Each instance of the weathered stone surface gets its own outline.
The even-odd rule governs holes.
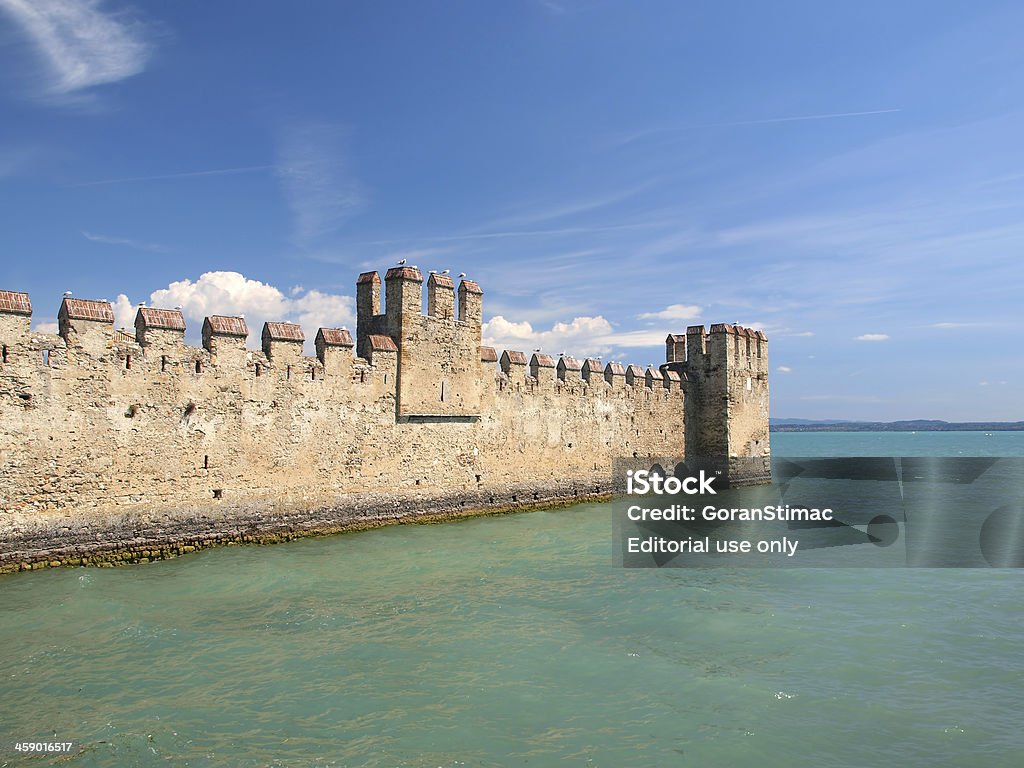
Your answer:
[[[89,564],[161,559],[217,543],[266,541],[406,520],[435,519],[599,496],[611,492],[611,461],[618,456],[689,455],[720,458],[763,457],[767,468],[767,339],[726,325],[710,334],[687,332],[687,360],[674,360],[628,385],[614,363],[610,387],[600,361],[560,358],[557,379],[548,357],[537,354],[535,375],[529,375],[524,354],[503,355],[509,372],[498,374],[481,340],[482,294],[476,283],[460,283],[458,317],[449,311],[446,280],[435,278],[435,314],[422,314],[422,277],[410,267],[388,273],[387,307],[380,313],[379,278],[366,272],[357,288],[357,349],[366,357],[354,357],[350,338],[328,328],[318,334],[318,358],[303,357],[295,329],[270,329],[266,351],[246,350],[243,319],[213,316],[204,325],[205,349],[184,345],[181,328],[148,327],[145,345],[116,341],[101,305],[99,322],[68,316],[66,337],[29,332],[28,296],[0,311],[0,570],[18,570],[57,562]]]

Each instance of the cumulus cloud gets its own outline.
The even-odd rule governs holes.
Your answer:
[[[156,290],[150,296],[150,305],[165,308],[180,307],[186,319],[190,336],[196,337],[206,316],[215,314],[228,315],[244,315],[250,330],[250,345],[257,345],[263,323],[267,321],[292,321],[302,326],[307,338],[307,351],[311,350],[316,331],[320,327],[353,326],[355,317],[353,297],[294,287],[289,295],[272,285],[246,277],[241,273],[230,271],[216,271],[202,274],[195,280],[185,279],[171,283],[167,288]],[[115,315],[120,325],[123,312],[131,311],[128,327],[133,325],[135,311],[126,296],[119,296],[115,306]]]
[[[528,321],[512,322],[499,314],[483,325],[484,344],[500,350],[509,349],[528,351],[539,348],[548,354],[556,355],[562,352],[578,357],[609,354],[616,349],[634,349],[663,346],[666,334],[662,331],[637,331],[617,332],[608,320],[601,316],[589,316],[577,317],[569,322],[557,322],[548,330],[535,329]]]
[[[125,294],[119,294],[112,304],[115,317],[115,328],[123,328],[130,329],[134,328],[134,322],[136,311],[136,307]]]
[[[540,348],[553,355],[563,351],[576,355],[604,354],[610,351],[611,346],[605,339],[614,333],[611,324],[602,316],[574,318],[571,322],[559,322],[554,324],[550,330],[535,330],[529,322],[512,322],[500,315],[494,317],[483,326],[484,344],[501,349],[516,349],[525,351]]]
[[[886,334],[872,333],[863,334],[854,338],[855,341],[876,342],[887,341],[890,337]]]
[[[46,90],[50,96],[63,96],[95,86],[115,82],[140,73],[150,57],[150,47],[139,33],[138,27],[101,9],[101,3],[96,0],[0,0],[0,6],[22,29],[31,40],[50,71],[50,81]]]
[[[788,373],[792,372],[792,368],[787,366],[781,365],[776,368],[777,373]]]
[[[638,319],[647,320],[690,320],[698,318],[702,311],[701,307],[693,305],[673,304],[660,311],[654,312],[647,312],[637,315]]]

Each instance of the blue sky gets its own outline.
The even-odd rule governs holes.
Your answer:
[[[62,291],[116,302],[119,321],[129,324],[136,302],[184,307],[194,339],[204,314],[244,312],[255,333],[264,319],[297,319],[311,339],[318,325],[352,325],[355,275],[406,258],[422,268],[466,272],[485,289],[485,337],[499,347],[595,355],[642,364],[664,361],[663,336],[699,322],[736,322],[766,329],[771,342],[773,414],[780,417],[1022,419],[1024,228],[1024,7],[1018,3],[713,3],[577,1],[352,3],[129,3],[80,0],[0,0],[0,202],[3,224],[0,288],[31,292],[37,328],[52,328]]]

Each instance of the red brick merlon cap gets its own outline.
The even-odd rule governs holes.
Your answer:
[[[365,272],[360,274],[357,280],[357,284],[374,283],[380,283],[380,279],[379,274],[375,271],[368,272]]]
[[[705,329],[703,325],[694,325],[692,326],[688,326],[686,332],[687,336],[690,335],[702,335],[705,333]]]
[[[316,343],[327,346],[342,347],[353,347],[354,343],[350,333],[347,329],[323,328],[319,328],[316,338]]]
[[[678,372],[670,370],[665,370],[663,373],[664,380],[675,382],[680,382],[681,378]]]
[[[502,354],[501,358],[503,363],[507,361],[508,364],[523,365],[527,365],[528,363],[525,353],[520,351],[505,350]]]
[[[297,342],[303,342],[305,337],[303,332],[300,326],[296,324],[287,322],[265,322],[262,334],[262,340]]]
[[[496,351],[493,347],[485,346],[480,346],[480,356],[481,362],[490,363],[495,363],[498,359]]]
[[[637,365],[632,364],[627,367],[626,372],[631,375],[637,378],[644,378],[644,369]]]
[[[604,370],[612,375],[621,376],[625,376],[625,370],[624,366],[620,363],[613,362],[609,362],[606,366]]]
[[[241,337],[247,337],[249,332],[244,318],[240,317],[235,317],[214,315],[204,318],[204,334],[208,332],[215,335]]]
[[[668,334],[666,341],[671,342],[678,343],[686,341],[686,336],[679,334]],[[701,326],[699,330],[703,331],[703,326]]]
[[[32,315],[31,305],[29,294],[23,292],[7,291],[0,291],[0,314],[9,314]]]
[[[662,372],[658,369],[653,367],[648,367],[645,373],[645,376],[649,376],[652,380],[663,380],[663,376]]]
[[[368,337],[372,351],[383,351],[398,352],[397,346],[391,337],[384,335],[370,334]]]
[[[542,368],[555,368],[556,362],[551,356],[540,353],[534,353],[531,358],[530,365]]]
[[[137,328],[141,323],[146,329],[157,329],[172,330],[184,332],[186,328],[185,320],[181,311],[144,307],[140,307],[137,312],[135,323]]]
[[[422,275],[417,267],[404,266],[402,267],[393,267],[388,270],[385,276],[385,280],[388,281],[397,279],[410,280],[419,282],[423,281]]]
[[[70,320],[77,320],[113,323],[115,318],[110,302],[106,301],[89,300],[66,297],[63,301],[59,312],[59,317],[65,317]]]
[[[581,370],[582,365],[578,360],[570,356],[566,356],[562,355],[558,362],[558,368],[562,370],[568,370],[577,371]]]
[[[483,291],[476,282],[465,279],[460,281],[459,292],[478,294],[482,295]]]
[[[454,289],[454,282],[450,276],[436,272],[429,275],[428,284],[443,288]]]
[[[767,341],[767,336],[763,330],[757,330],[753,333],[755,333],[756,338],[762,341]]]
[[[588,373],[600,374],[604,372],[604,367],[600,361],[595,359],[588,359],[584,362],[582,370]]]
[[[730,324],[721,323],[711,325],[709,333],[727,333],[731,334],[736,332],[736,327]]]

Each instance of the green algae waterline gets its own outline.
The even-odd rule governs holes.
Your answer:
[[[1019,569],[630,570],[613,567],[609,504],[586,505],[432,526],[392,526],[352,535],[304,539],[272,547],[225,547],[123,569],[65,568],[0,576],[0,765],[153,766],[740,766],[900,765],[917,766],[1016,766],[1024,763],[1024,737],[1018,728],[1024,663]],[[835,435],[780,435],[778,442],[789,454],[1023,455],[1023,435]],[[23,742],[74,743],[71,753],[28,755],[13,748]]]
[[[32,556],[13,557],[0,562],[0,574],[19,571],[28,571],[67,566],[108,567],[145,563],[178,557],[212,547],[244,545],[270,545],[308,537],[353,533],[393,525],[424,525],[446,523],[473,517],[495,516],[539,509],[554,509],[590,501],[608,501],[613,494],[598,492],[574,492],[573,498],[551,498],[540,501],[503,501],[484,504],[482,500],[469,506],[456,506],[450,502],[444,509],[400,515],[370,515],[355,517],[339,516],[341,520],[328,520],[306,525],[284,522],[262,522],[263,530],[251,527],[240,533],[238,524],[216,527],[202,534],[188,535],[174,532],[151,534],[149,541],[138,543],[138,535],[118,540],[109,535],[103,544],[78,542],[59,551],[34,552]]]

